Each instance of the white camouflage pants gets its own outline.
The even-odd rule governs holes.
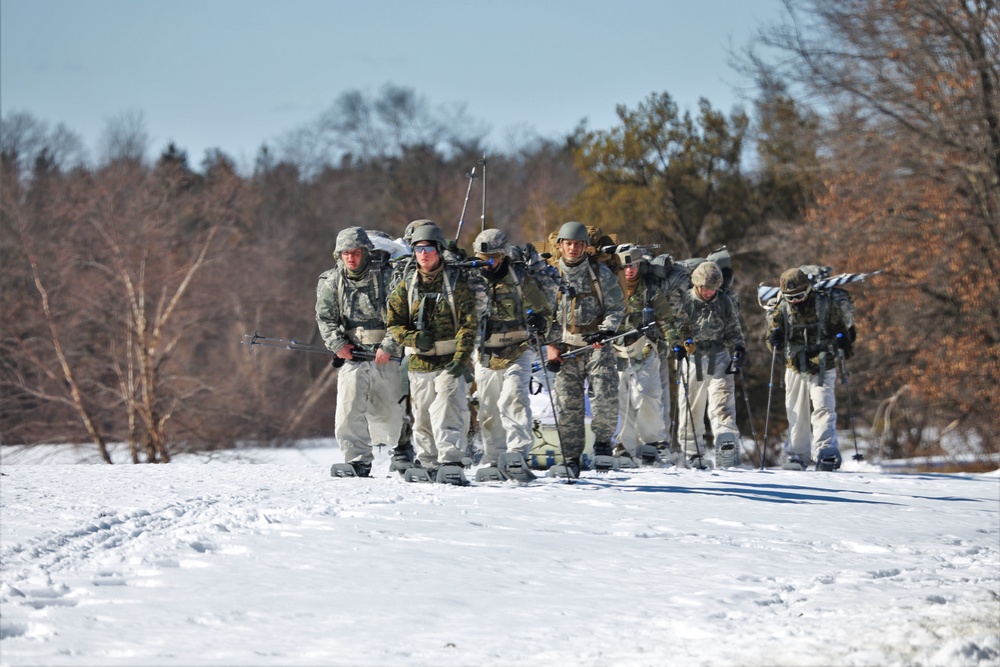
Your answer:
[[[337,387],[335,436],[343,454],[345,462],[373,460],[372,445],[382,443],[394,447],[398,440],[403,423],[404,409],[399,401],[402,393],[400,364],[392,362],[377,365],[374,361],[347,361],[338,369]]]
[[[705,431],[704,416],[707,412],[712,431],[715,436],[728,432],[734,433],[739,439],[739,432],[736,424],[735,391],[734,376],[724,373],[730,362],[730,355],[725,350],[716,354],[714,374],[708,374],[708,355],[702,355],[701,362],[703,380],[697,381],[695,357],[691,354],[680,363],[679,375],[682,385],[678,390],[678,440],[687,457],[700,453],[705,456],[703,438]],[[688,403],[685,397],[685,383],[687,387],[693,421],[688,409]]]
[[[463,377],[454,377],[443,370],[427,372],[409,371],[410,404],[413,421],[412,427],[413,439],[417,457],[424,467],[433,468],[445,463],[458,463],[465,457],[468,407],[468,384]]]
[[[819,383],[820,376],[816,374],[803,374],[798,371],[786,368],[784,377],[785,387],[785,403],[789,428],[789,436],[784,448],[789,455],[797,455],[807,462],[816,462],[818,451],[827,446],[838,447],[836,428],[836,401],[835,396],[836,370],[832,368],[824,371],[822,387]]]
[[[495,464],[502,453],[517,452],[527,455],[534,442],[529,388],[532,372],[531,367],[537,355],[532,350],[527,350],[505,368],[497,370],[490,369],[477,362],[475,366],[475,377],[479,401],[478,417],[486,461]]]
[[[667,441],[668,437],[663,419],[662,394],[660,375],[660,360],[654,349],[640,362],[628,362],[619,373],[619,420],[615,440],[622,445],[635,457],[639,444],[651,444]]]

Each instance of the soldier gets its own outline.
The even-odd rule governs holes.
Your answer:
[[[558,368],[554,390],[556,394],[561,443],[567,459],[566,466],[568,475],[578,476],[583,464],[582,454],[585,446],[585,382],[590,384],[593,391],[591,403],[593,418],[591,424],[595,437],[594,456],[610,457],[613,453],[611,442],[617,422],[618,406],[618,374],[610,346],[601,344],[601,340],[614,336],[624,314],[624,298],[618,279],[605,265],[590,260],[587,249],[589,237],[587,227],[578,222],[567,222],[558,230],[557,241],[560,256],[557,265],[564,286],[549,339],[560,341],[545,347],[549,368]],[[586,345],[593,345],[593,352],[564,360],[560,353]]]
[[[411,239],[417,269],[402,279],[389,298],[387,326],[394,339],[405,347],[410,356],[408,374],[414,438],[419,462],[430,472],[445,464],[463,465],[466,443],[465,411],[467,407],[468,385],[465,376],[469,369],[477,332],[477,318],[475,296],[469,286],[443,256],[446,244],[443,232],[434,224],[425,224],[414,230]]]
[[[644,463],[651,463],[658,459],[658,450],[669,447],[669,433],[664,418],[662,387],[657,343],[663,341],[671,346],[679,344],[682,339],[690,336],[689,326],[683,325],[682,298],[675,293],[668,297],[649,276],[647,260],[637,246],[624,244],[617,247],[617,255],[624,272],[625,313],[618,330],[619,334],[639,328],[643,331],[618,340],[612,346],[619,375],[619,427],[614,439],[619,443],[615,453],[619,456],[641,457]]]
[[[784,378],[786,411],[789,424],[789,436],[784,448],[788,458],[783,468],[803,470],[814,461],[818,470],[836,470],[842,462],[836,431],[836,357],[839,352],[850,358],[856,336],[855,328],[829,294],[814,290],[808,277],[800,268],[786,270],[780,277],[779,303],[768,319],[768,348],[784,348],[786,367]]]
[[[334,255],[339,260],[336,267],[323,273],[317,285],[316,320],[326,347],[336,353],[335,364],[340,363],[337,380],[335,436],[347,462],[359,477],[369,476],[373,459],[372,443],[396,443],[401,432],[403,413],[399,401],[401,397],[401,373],[399,364],[389,358],[400,355],[400,347],[386,331],[386,307],[392,270],[386,264],[372,260],[374,247],[365,230],[359,227],[350,227],[338,233]],[[354,356],[359,350],[374,358],[361,359]]]
[[[509,239],[502,230],[488,229],[478,235],[473,246],[478,258],[493,261],[491,267],[481,272],[486,282],[489,307],[475,364],[475,378],[479,400],[478,418],[481,431],[485,457],[491,468],[499,465],[499,476],[506,479],[515,476],[521,481],[529,481],[531,475],[524,460],[534,441],[529,388],[533,363],[537,357],[532,339],[536,334],[539,341],[545,340],[552,311],[552,306],[536,279],[517,268],[511,260]],[[506,453],[515,453],[518,457],[501,456]]]
[[[700,444],[704,435],[704,417],[707,410],[710,425],[717,444],[723,434],[732,434],[728,439],[738,445],[739,437],[735,411],[735,385],[733,374],[726,372],[730,365],[736,370],[742,367],[745,357],[745,344],[737,310],[731,299],[721,290],[723,275],[717,263],[705,261],[696,267],[691,276],[692,285],[684,304],[685,319],[689,322],[693,333],[690,343],[674,348],[678,358],[678,371],[684,385],[678,398],[678,438],[688,464],[697,468],[706,467]],[[731,453],[738,456],[738,448]]]

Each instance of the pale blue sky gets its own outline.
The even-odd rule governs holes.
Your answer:
[[[729,47],[742,47],[759,25],[779,19],[781,0],[431,0],[350,2],[342,0],[1,0],[0,5],[0,112],[25,111],[52,124],[63,122],[93,150],[107,119],[125,112],[142,111],[155,154],[172,140],[198,165],[207,148],[218,147],[244,164],[251,162],[260,145],[318,117],[341,93],[355,88],[375,93],[387,82],[412,88],[434,105],[465,103],[468,116],[493,128],[488,141],[500,149],[525,132],[555,137],[569,132],[585,117],[590,128],[605,129],[615,124],[615,105],[634,106],[653,92],[668,91],[682,109],[695,110],[700,96],[725,112],[745,101],[734,87],[747,84],[728,65]]]

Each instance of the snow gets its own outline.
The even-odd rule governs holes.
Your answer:
[[[488,483],[464,488],[404,483],[380,453],[372,479],[331,479],[328,466],[343,459],[331,440],[285,449],[252,449],[178,458],[172,465],[97,465],[93,450],[2,448],[0,498],[0,665],[743,665],[1000,665],[1000,476],[996,474],[899,474],[849,460],[840,473],[742,470],[695,471],[667,468],[585,474],[575,485],[544,477],[530,485]]]

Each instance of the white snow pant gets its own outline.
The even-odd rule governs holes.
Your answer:
[[[705,430],[704,417],[707,408],[709,422],[715,437],[728,432],[734,433],[739,439],[739,433],[736,423],[734,376],[724,373],[730,362],[730,355],[725,350],[716,354],[714,374],[708,374],[708,355],[702,355],[701,362],[703,380],[697,381],[695,355],[690,355],[681,362],[679,375],[682,385],[678,390],[678,440],[688,458],[700,452],[704,456],[703,438]],[[690,401],[691,415],[688,411],[688,403],[685,397],[685,383]]]
[[[668,435],[663,421],[662,392],[660,382],[660,360],[656,352],[652,351],[640,362],[630,361],[625,364],[623,370],[619,370],[619,420],[615,440],[622,445],[635,457],[639,444],[652,444],[668,441]]]
[[[424,467],[433,468],[445,463],[458,463],[464,458],[466,447],[466,415],[468,411],[468,384],[462,375],[456,378],[443,370],[425,372],[409,371],[409,379],[413,440],[419,460]]]
[[[527,455],[534,442],[529,388],[532,372],[532,365],[537,355],[532,350],[527,350],[505,368],[497,370],[490,369],[477,362],[475,366],[475,378],[479,400],[478,417],[486,461],[495,464],[500,455],[507,452],[518,452]]]
[[[796,370],[786,368],[784,377],[785,387],[785,403],[789,429],[789,434],[784,449],[790,455],[797,455],[807,462],[815,462],[819,451],[826,446],[838,447],[836,428],[836,401],[835,397],[836,371],[833,367],[824,372],[822,386],[818,374],[803,374]]]
[[[670,355],[670,348],[666,347],[658,346],[659,372],[661,391],[662,417],[668,441],[670,439],[673,426],[671,398]]]
[[[346,361],[337,371],[336,421],[334,434],[346,461],[373,461],[372,445],[380,443],[395,447],[403,424],[404,409],[400,402],[402,396],[401,369],[398,363],[392,362],[377,364],[373,361]]]

